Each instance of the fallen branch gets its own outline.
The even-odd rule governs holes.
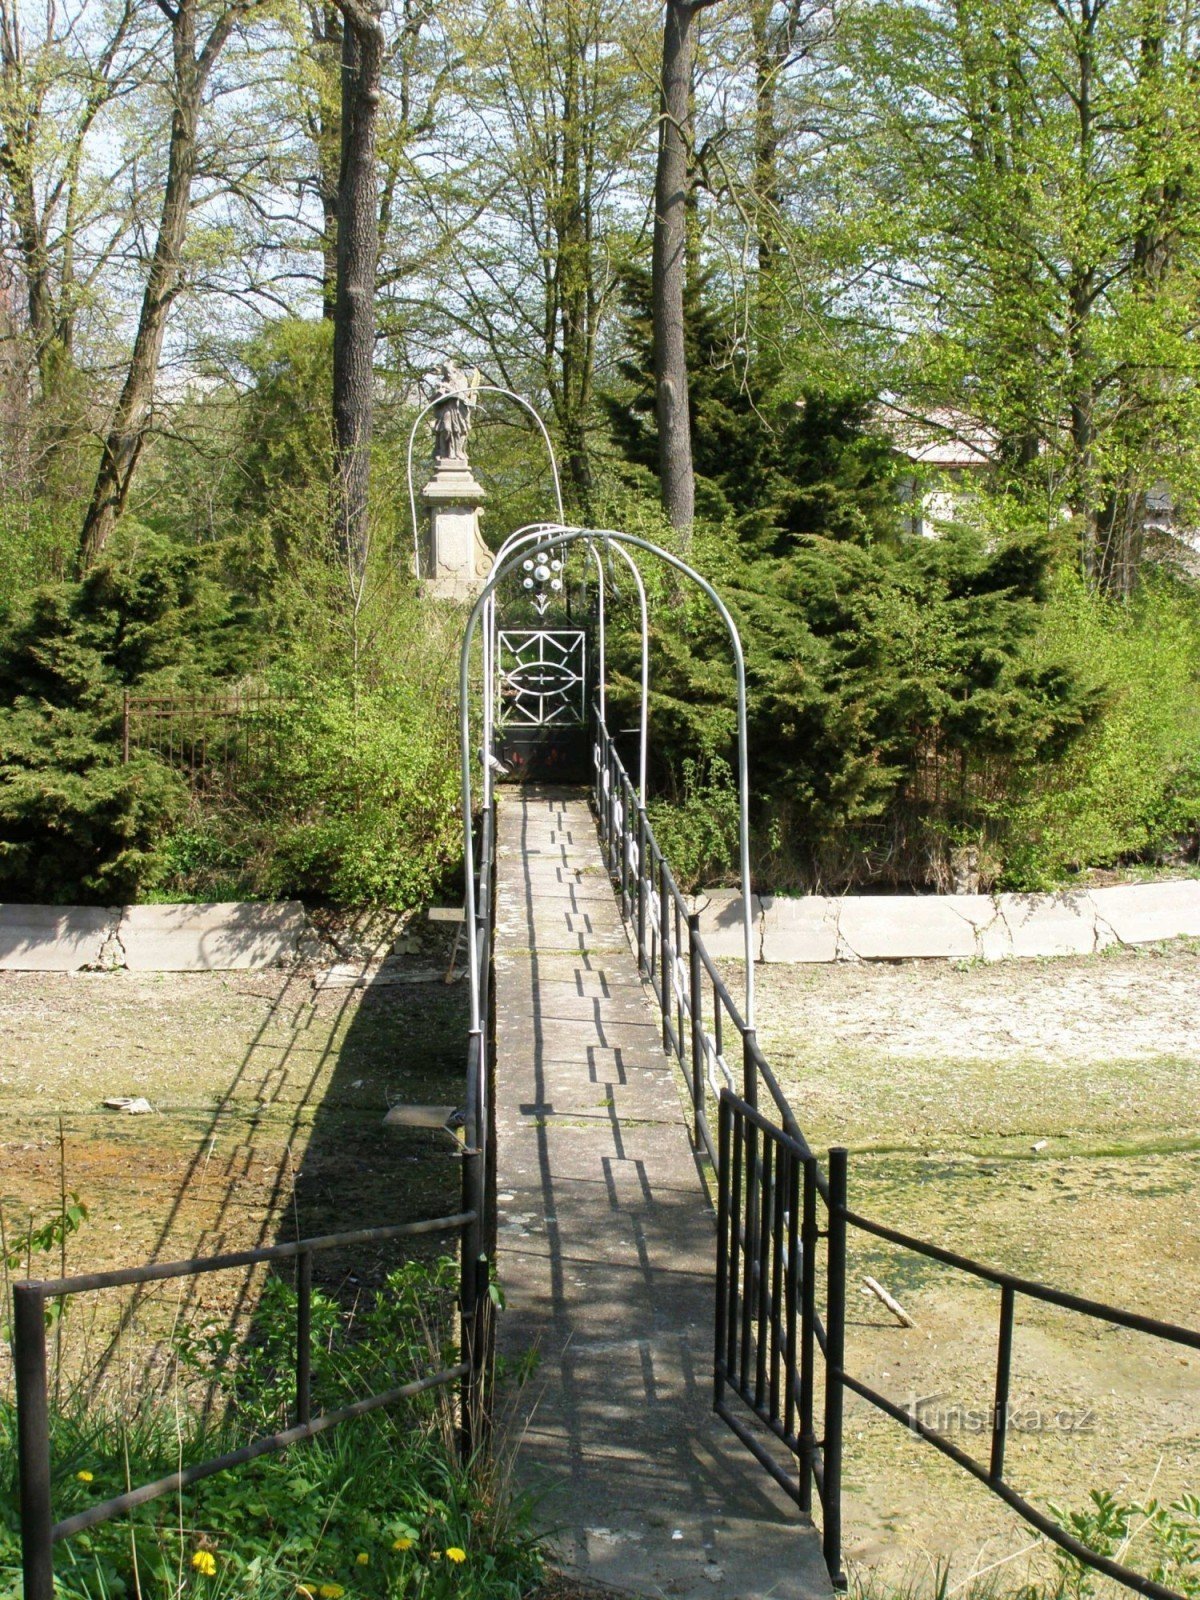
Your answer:
[[[901,1325],[910,1328],[916,1328],[916,1323],[898,1301],[872,1277],[866,1276],[863,1281],[867,1289],[880,1300],[885,1307],[893,1314]]]

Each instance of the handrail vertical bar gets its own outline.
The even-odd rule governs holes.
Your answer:
[[[462,1210],[475,1215],[475,1219],[463,1230],[460,1263],[460,1361],[468,1368],[462,1379],[460,1403],[460,1457],[464,1464],[472,1459],[477,1443],[477,1423],[480,1412],[478,1330],[478,1266],[482,1253],[481,1209],[482,1205],[482,1153],[477,1147],[464,1150],[462,1165]],[[474,1131],[468,1128],[468,1138]]]
[[[759,1134],[755,1124],[747,1119],[744,1123],[745,1155],[745,1238],[743,1248],[742,1263],[741,1342],[739,1380],[743,1394],[749,1387],[749,1365],[759,1263],[757,1229],[761,1166],[758,1152]]]
[[[770,1315],[770,1415],[777,1419],[780,1414],[781,1392],[781,1361],[790,1344],[786,1330],[786,1311],[783,1298],[785,1286],[791,1288],[790,1267],[786,1280],[784,1271],[788,1258],[787,1242],[790,1231],[786,1222],[795,1161],[791,1153],[781,1146],[777,1150],[774,1189],[774,1214],[772,1224],[771,1296]],[[790,1385],[792,1372],[789,1366],[784,1381]]]
[[[18,1421],[18,1462],[23,1575],[24,1600],[54,1600],[53,1529],[45,1320],[45,1297],[37,1286],[17,1283],[13,1289],[14,1357]]]
[[[631,899],[629,889],[629,876],[632,835],[631,831],[628,795],[622,786],[621,825],[619,842],[620,856],[620,907],[622,919],[628,921],[631,910]]]
[[[801,1458],[801,1509],[809,1513],[812,1508],[812,1485],[815,1460],[814,1409],[814,1385],[816,1256],[818,1237],[816,1210],[816,1157],[810,1156],[803,1162],[803,1200],[800,1241],[800,1261],[801,1283],[800,1306],[801,1325],[800,1336],[799,1427]]]
[[[697,912],[688,915],[689,981],[691,1021],[691,1089],[693,1105],[693,1137],[696,1148],[700,1146],[702,1134],[702,1109],[704,1101],[704,1041],[702,1008],[703,1002],[702,965],[698,943],[700,918]]]
[[[298,1425],[307,1425],[311,1420],[311,1321],[313,1266],[312,1252],[306,1249],[296,1259],[296,1286],[297,1304],[296,1327],[296,1419]]]
[[[825,1418],[823,1448],[824,1492],[823,1552],[827,1569],[836,1588],[846,1586],[841,1564],[841,1483],[843,1436],[845,1307],[846,1297],[847,1174],[848,1155],[844,1147],[829,1150],[829,1203],[828,1208]]]
[[[989,1480],[993,1485],[1003,1480],[1007,1428],[1015,1300],[1015,1292],[1011,1284],[1004,1284],[1001,1290],[1001,1302],[994,1404],[993,1410]]]
[[[650,971],[646,951],[647,897],[646,847],[647,823],[644,801],[638,805],[637,827],[637,944],[639,967],[642,976],[648,976]]]
[[[730,1173],[730,1195],[729,1204],[730,1218],[729,1263],[727,1290],[726,1372],[732,1377],[735,1372],[739,1326],[740,1264],[742,1188],[743,1184],[743,1145],[744,1125],[741,1118],[733,1119],[733,1109],[727,1095],[723,1091],[722,1100],[730,1106],[731,1121],[730,1130],[731,1156],[728,1161]]]
[[[722,1095],[718,1110],[718,1175],[717,1255],[715,1297],[716,1310],[715,1329],[713,1409],[721,1405],[724,1395],[729,1317],[731,1184],[730,1163],[730,1139],[732,1119],[732,1108],[727,1096]]]
[[[667,869],[665,859],[660,857],[658,875],[659,921],[659,971],[662,1044],[664,1053],[670,1050],[671,1042],[670,1016],[672,1005],[673,971],[673,951],[669,931],[671,919],[671,904],[667,881]]]

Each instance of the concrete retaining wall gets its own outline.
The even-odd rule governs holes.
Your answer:
[[[1090,954],[1114,943],[1137,944],[1183,936],[1200,937],[1200,881],[1188,879],[1047,894],[803,897],[752,896],[756,959],[771,964],[924,958],[997,960],[1014,957]],[[742,956],[741,894],[728,889],[693,898],[709,952],[722,957]]]
[[[201,971],[264,968],[295,961],[310,927],[300,902],[230,903],[100,908],[31,906],[0,903],[0,969],[35,971],[74,971],[86,969],[149,971]]]

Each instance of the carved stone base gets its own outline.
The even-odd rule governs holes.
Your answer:
[[[485,495],[466,462],[437,461],[435,475],[421,493],[429,512],[428,535],[421,568],[427,592],[435,597],[466,601],[478,595],[494,561],[479,532],[479,514]]]

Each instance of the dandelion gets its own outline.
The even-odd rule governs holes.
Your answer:
[[[456,1564],[461,1564],[467,1559],[465,1550],[460,1547],[448,1547],[445,1552],[445,1555],[448,1560]]]
[[[194,1570],[206,1577],[213,1577],[216,1573],[216,1560],[212,1553],[206,1550],[197,1550],[193,1556],[191,1564]]]
[[[414,1543],[413,1539],[409,1537],[399,1537],[393,1542],[392,1549],[395,1551],[403,1552],[412,1548]]]
[[[343,1587],[335,1583],[328,1583],[320,1586],[318,1593],[321,1600],[341,1600],[345,1593]]]
[[[368,1552],[362,1551],[357,1554],[355,1559],[358,1566],[363,1567],[369,1565],[370,1557]]]
[[[76,1477],[77,1481],[86,1484],[90,1483],[94,1481],[94,1473],[85,1469],[77,1472]]]
[[[316,1600],[314,1591],[306,1585],[298,1584],[296,1590],[297,1600]]]

